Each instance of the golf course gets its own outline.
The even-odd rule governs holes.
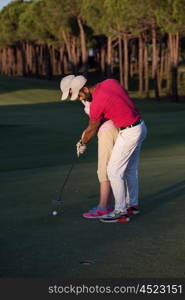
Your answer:
[[[131,218],[129,223],[116,223],[106,224],[96,220],[83,219],[82,214],[97,204],[99,199],[99,183],[97,177],[97,140],[96,136],[88,145],[87,151],[80,157],[76,158],[76,144],[88,122],[88,117],[84,114],[82,104],[78,101],[61,101],[60,79],[52,80],[46,80],[16,77],[0,76],[0,187],[0,200],[1,204],[0,215],[0,238],[1,242],[0,253],[0,278],[42,278],[75,279],[85,278],[89,279],[140,278],[185,278],[184,262],[185,244],[184,240],[185,222],[184,214],[185,204],[185,102],[176,103],[166,99],[158,101],[151,99],[139,99],[134,92],[130,93],[148,127],[148,135],[142,147],[139,171],[140,188],[139,193],[141,211],[140,215]],[[59,214],[54,217],[51,212],[54,208],[53,200],[57,200],[63,183],[73,163],[74,165],[62,194],[62,202]],[[88,260],[91,264],[83,264],[83,262]]]

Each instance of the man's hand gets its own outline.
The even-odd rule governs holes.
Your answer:
[[[86,144],[83,144],[81,140],[76,144],[77,154],[78,158],[80,155],[81,154],[83,154],[87,148]]]

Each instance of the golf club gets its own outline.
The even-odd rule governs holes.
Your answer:
[[[66,175],[66,176],[62,185],[59,192],[58,199],[54,200],[52,200],[53,205],[54,203],[55,208],[53,208],[52,212],[52,216],[53,214],[54,216],[58,214],[61,204],[64,202],[61,198],[62,198],[62,195],[65,187],[68,181],[70,175],[74,167],[76,159],[74,159],[72,164]]]

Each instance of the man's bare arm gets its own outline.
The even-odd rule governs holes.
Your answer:
[[[89,140],[97,133],[99,125],[100,125],[100,121],[89,121],[88,127],[85,129],[82,135],[81,142],[84,144],[88,143]]]

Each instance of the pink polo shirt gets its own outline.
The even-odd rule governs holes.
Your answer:
[[[113,79],[107,79],[96,85],[96,87],[92,94],[92,100],[90,108],[90,120],[95,121],[101,120],[103,117],[112,120],[117,128],[125,127],[134,123],[138,121],[141,117],[137,109],[132,101],[126,92],[122,87],[117,80]]]

